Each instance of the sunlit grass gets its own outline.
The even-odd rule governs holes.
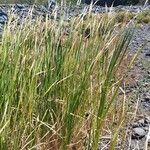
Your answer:
[[[90,149],[97,150],[101,137],[105,134],[107,129],[112,130],[111,139],[112,143],[109,147],[113,148],[117,142],[118,134],[123,122],[125,113],[125,101],[119,102],[119,114],[113,109],[116,107],[118,91],[121,85],[124,76],[124,72],[118,78],[117,73],[123,59],[127,54],[127,49],[132,36],[133,30],[129,29],[115,22],[115,16],[109,13],[103,16],[89,14],[84,17],[78,17],[74,18],[68,23],[62,21],[58,22],[54,20],[47,20],[44,23],[39,20],[33,23],[28,21],[22,25],[13,27],[8,23],[1,40],[0,51],[0,140],[0,149],[4,150],[11,149],[19,150],[28,149],[58,149],[62,150],[73,149]],[[112,128],[114,121],[114,117],[116,126]]]

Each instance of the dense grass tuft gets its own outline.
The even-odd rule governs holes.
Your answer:
[[[99,141],[108,129],[112,132],[111,137],[112,141],[111,148],[114,147],[118,137],[118,132],[123,122],[125,113],[124,111],[125,107],[124,102],[117,101],[118,91],[124,74],[118,77],[117,74],[120,65],[123,59],[126,55],[127,48],[131,39],[133,31],[117,24],[113,15],[109,13],[105,15],[94,15],[88,14],[85,18],[77,17],[73,19],[68,23],[62,21],[58,22],[54,20],[43,22],[39,20],[33,23],[28,21],[22,25],[13,27],[9,24],[6,28],[2,37],[0,47],[0,136],[0,149],[4,150],[11,149],[19,150],[28,149],[59,149],[63,150],[70,149],[90,149],[97,150]],[[119,113],[116,114],[116,103],[119,103]],[[116,126],[112,127],[115,122]]]

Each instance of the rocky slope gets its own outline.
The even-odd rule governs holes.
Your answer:
[[[40,16],[44,19],[46,15],[51,15],[54,10],[57,14],[57,18],[59,18],[63,15],[62,14],[65,16],[64,20],[69,20],[71,17],[83,14],[87,12],[90,8],[90,6],[89,5],[85,5],[67,6],[55,6],[55,8],[53,4],[53,6],[46,7],[42,5],[33,5],[21,4],[17,4],[7,5],[1,4],[0,7],[0,26],[3,26],[8,21],[9,17],[13,14],[15,14],[17,18],[21,21],[23,21],[23,18],[26,18],[29,14],[33,20]],[[91,11],[94,13],[104,13],[107,11],[116,11],[114,12],[123,11],[128,11],[137,13],[150,10],[150,5],[140,6],[124,6],[120,5],[116,7],[107,8],[105,7],[99,6],[95,5],[97,6],[93,6]],[[2,30],[2,27],[1,28]]]
[[[130,150],[135,149],[145,150],[149,150],[150,148],[150,25],[144,23],[141,27],[137,28],[136,29],[134,35],[130,44],[130,49],[132,54],[136,52],[138,48],[144,46],[142,51],[139,56],[135,66],[132,72],[134,77],[136,81],[136,86],[133,88],[129,88],[132,89],[130,94],[132,98],[132,107],[136,108],[134,116],[134,119],[129,123],[128,124],[129,133],[128,140],[128,146]]]

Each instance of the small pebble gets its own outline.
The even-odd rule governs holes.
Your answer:
[[[146,132],[143,128],[137,127],[138,128],[133,128],[132,140],[133,139],[142,139],[144,136],[145,138]]]
[[[146,102],[150,101],[150,94],[146,94],[144,98],[144,99]]]

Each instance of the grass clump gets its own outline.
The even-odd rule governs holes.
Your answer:
[[[140,15],[137,15],[137,19],[136,17],[137,23],[143,23],[150,24],[150,11],[145,11],[141,13],[138,14]]]
[[[114,18],[109,13],[104,16],[94,15],[87,15],[86,21],[81,17],[77,17],[73,19],[68,23],[62,21],[58,22],[52,20],[44,22],[39,20],[33,23],[29,21],[13,29],[10,24],[6,28],[1,40],[0,51],[0,121],[0,149],[14,149],[18,150],[23,149],[59,149],[63,150],[72,149],[90,149],[97,150],[99,141],[108,129],[111,130],[111,135],[112,143],[110,147],[114,147],[118,137],[118,132],[124,119],[124,105],[120,105],[119,114],[115,113],[116,98],[123,76],[117,77],[117,71],[126,53],[132,34],[132,30],[128,30],[124,31],[124,27],[120,28],[119,32],[115,32],[118,28],[118,24],[114,23]],[[85,36],[88,28],[89,37]],[[66,33],[66,29],[69,25],[69,32]],[[117,126],[112,129],[114,122]]]
[[[116,17],[115,21],[119,22],[117,23],[121,23],[125,22],[126,23],[132,20],[136,20],[134,21],[138,24],[144,24],[142,23],[149,24],[150,22],[150,11],[145,11],[137,13],[131,12],[123,12],[115,13],[115,19]]]

